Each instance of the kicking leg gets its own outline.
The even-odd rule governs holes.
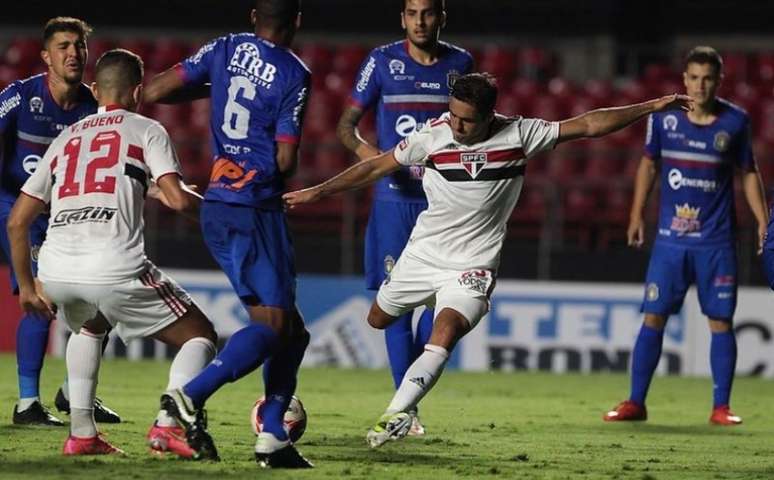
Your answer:
[[[398,439],[403,437],[407,434],[411,424],[411,417],[407,412],[416,407],[417,403],[432,389],[440,376],[448,359],[449,353],[460,339],[470,330],[471,323],[462,314],[451,308],[443,308],[436,318],[430,339],[423,352],[409,368],[402,382],[389,405],[375,427],[368,432],[367,441],[373,449],[392,439]],[[375,303],[372,312],[377,309],[376,315],[387,316]],[[379,322],[368,322],[373,325]]]

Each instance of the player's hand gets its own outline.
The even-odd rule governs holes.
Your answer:
[[[292,209],[297,205],[314,202],[321,198],[321,194],[318,188],[314,187],[286,193],[282,196],[286,209]]]
[[[694,108],[694,101],[689,95],[673,94],[658,98],[653,106],[656,112],[668,110],[673,110],[692,111]]]
[[[42,315],[52,321],[55,317],[55,313],[51,307],[42,296],[37,293],[34,289],[30,290],[24,289],[19,291],[19,304],[24,312]]]
[[[644,242],[644,221],[642,217],[633,217],[630,221],[627,231],[627,240],[629,246],[637,248],[641,248]]]

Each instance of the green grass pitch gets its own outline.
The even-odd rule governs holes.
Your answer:
[[[389,401],[392,383],[386,371],[303,369],[298,393],[308,410],[309,426],[298,447],[318,467],[308,472],[259,471],[252,458],[253,438],[248,419],[253,402],[262,392],[257,373],[219,391],[209,402],[210,428],[223,460],[219,463],[199,463],[149,456],[143,438],[156,411],[159,393],[165,385],[168,363],[104,361],[98,394],[124,417],[125,423],[103,427],[110,440],[128,452],[128,457],[95,457],[63,458],[60,453],[67,429],[13,427],[10,418],[16,394],[14,357],[0,355],[0,399],[0,479],[25,478],[196,479],[203,475],[223,480],[235,478],[412,479],[490,478],[551,479],[774,479],[774,383],[758,379],[737,379],[734,391],[734,409],[746,422],[739,427],[715,427],[708,425],[712,385],[709,379],[656,378],[649,401],[649,422],[605,425],[601,414],[628,393],[628,378],[618,375],[554,375],[519,373],[446,373],[422,405],[422,417],[428,429],[427,437],[388,443],[378,451],[368,450],[363,435]],[[65,370],[61,360],[47,359],[42,393],[49,403]]]

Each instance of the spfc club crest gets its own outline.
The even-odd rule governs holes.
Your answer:
[[[487,162],[487,152],[471,152],[469,153],[461,153],[460,156],[461,163],[471,177],[475,179],[483,169]]]

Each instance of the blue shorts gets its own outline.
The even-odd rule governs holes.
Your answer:
[[[294,252],[284,212],[278,211],[257,209],[253,207],[212,201],[204,201],[201,208],[201,226],[204,240],[210,252],[226,274],[237,294],[245,305],[276,307],[292,311],[295,307],[296,275],[294,265]]]
[[[397,261],[408,241],[419,214],[427,208],[427,203],[421,203],[397,202],[373,200],[365,237],[365,258],[364,263],[367,289],[378,290],[386,276]]]
[[[11,252],[9,239],[7,231],[7,223],[13,204],[0,202],[0,246],[8,261],[10,272],[10,279],[14,295],[18,294],[18,283],[13,268],[11,260]],[[37,262],[39,250],[45,240],[49,216],[46,214],[38,217],[30,226],[30,241],[31,247],[32,269],[33,275],[37,276]]]
[[[645,294],[642,308],[643,312],[666,316],[678,312],[682,306],[685,295],[690,285],[695,283],[702,313],[710,318],[720,320],[732,320],[735,311],[737,298],[737,268],[736,249],[732,246],[702,249],[677,247],[656,243],[653,248],[647,273]]]

